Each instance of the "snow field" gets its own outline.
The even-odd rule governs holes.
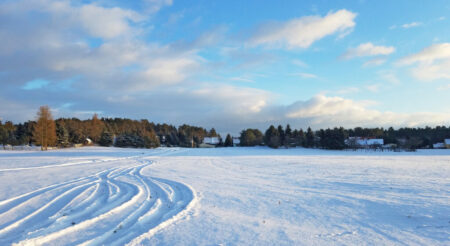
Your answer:
[[[20,152],[0,151],[0,245],[16,244],[21,245],[206,245],[450,245],[450,151],[419,151],[414,153],[331,151],[296,149],[236,148],[196,149],[163,148],[152,150],[142,150],[93,147],[26,154]]]
[[[142,170],[150,165],[151,161],[147,160],[143,157],[126,158],[126,162],[135,162],[134,166],[128,167],[120,167],[120,160],[116,167],[107,169],[96,174],[41,188],[0,202],[0,245],[16,244],[21,245],[79,245],[122,245],[173,217],[186,208],[196,198],[190,188],[180,183],[159,178],[152,178],[142,175]],[[63,168],[68,165],[55,165],[55,168]],[[80,162],[80,168],[85,168]],[[38,170],[43,170],[42,168],[34,167]]]

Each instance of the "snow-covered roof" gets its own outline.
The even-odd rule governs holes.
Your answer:
[[[435,143],[434,145],[433,143],[433,148],[444,148],[445,147],[444,143]]]
[[[382,145],[384,144],[384,140],[382,139],[374,139],[360,138],[356,138],[356,143],[359,145],[365,146],[372,145]]]
[[[203,141],[203,143],[208,144],[218,144],[220,143],[220,139],[217,137],[205,137]]]

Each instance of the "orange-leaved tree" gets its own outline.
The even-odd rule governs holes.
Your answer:
[[[37,123],[34,128],[33,133],[33,138],[36,144],[41,146],[41,150],[47,150],[48,146],[54,146],[56,142],[56,126],[51,114],[49,106],[41,106],[37,114]]]

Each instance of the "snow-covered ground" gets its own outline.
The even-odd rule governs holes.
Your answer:
[[[23,151],[0,151],[0,245],[18,244],[23,245],[122,245],[128,243],[134,245],[390,245],[450,245],[450,150],[421,150],[417,152],[399,152],[330,151],[303,149],[233,148],[203,149],[160,148],[152,150],[90,147],[43,152]]]

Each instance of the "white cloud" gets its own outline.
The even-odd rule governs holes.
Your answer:
[[[158,11],[162,8],[166,6],[170,6],[173,4],[173,0],[142,0],[145,2],[146,12],[153,13],[157,12]]]
[[[191,94],[200,98],[206,102],[209,101],[209,102],[213,101],[220,106],[221,110],[217,112],[225,113],[234,115],[236,114],[242,116],[261,112],[266,107],[267,107],[273,96],[272,93],[263,90],[244,87],[236,87],[228,85],[221,85],[217,86],[207,85],[202,88],[191,91]]]
[[[67,18],[72,18],[74,22],[80,22],[83,28],[86,29],[89,34],[95,37],[108,38],[113,38],[129,34],[133,28],[129,25],[128,21],[138,22],[142,21],[146,18],[134,11],[119,9],[121,8],[106,8],[92,4],[88,5],[84,5],[79,8],[73,7],[67,8],[65,13],[57,13],[63,15]]]
[[[402,25],[401,27],[406,29],[414,27],[420,26],[424,23],[418,22],[413,22],[411,23],[407,23]]]
[[[431,81],[441,79],[450,79],[450,43],[441,43],[437,44],[434,44],[415,54],[407,56],[399,60],[397,64],[402,66],[406,66],[417,65],[413,67],[411,69],[412,76],[416,78],[423,81]]]
[[[436,60],[438,60],[450,58],[450,43],[442,43],[438,44],[434,44],[424,49],[418,53],[411,55],[410,55],[399,60],[399,64],[402,65],[410,65],[414,63],[420,62],[421,63],[428,63],[428,64],[432,63]]]
[[[299,76],[302,78],[307,79],[317,79],[318,77],[317,75],[310,73],[304,73],[303,72],[299,73],[293,74]]]
[[[339,97],[327,97],[324,95],[318,95],[307,101],[302,101],[295,103],[289,107],[288,111],[286,115],[289,118],[310,118],[327,117],[353,114],[357,112],[365,112],[366,110],[363,105],[356,104],[351,100],[346,99]],[[357,115],[361,115],[358,113],[351,117],[352,119]]]
[[[395,48],[391,46],[376,46],[369,42],[368,43],[364,43],[355,48],[352,48],[346,51],[341,57],[344,59],[349,59],[357,57],[371,56],[384,55],[388,55],[394,52]]]
[[[174,58],[168,58],[152,60],[148,65],[147,63],[147,67],[142,73],[145,80],[149,82],[158,81],[162,84],[166,84],[177,83],[183,81],[193,69],[198,66],[198,62],[193,59],[189,57],[176,57]]]
[[[414,77],[420,80],[425,81],[432,81],[442,79],[450,79],[450,59],[447,59],[440,62],[438,62],[431,64],[421,64],[411,69],[411,72]]]
[[[71,1],[63,1],[41,0],[36,1],[22,0],[14,3],[9,7],[19,14],[28,14],[34,11],[43,14],[51,15],[51,21],[54,22],[50,26],[54,28],[62,28],[61,32],[68,29],[78,29],[92,36],[108,39],[131,34],[133,27],[130,26],[130,22],[138,23],[143,21],[147,18],[135,11],[114,7],[110,8],[101,6],[94,3],[78,5],[73,5]]]
[[[393,25],[388,28],[391,30],[393,30],[397,28],[409,29],[410,28],[420,26],[424,24],[421,22],[410,22],[412,23],[407,23],[397,26],[399,25]]]
[[[352,30],[355,25],[354,21],[356,14],[347,10],[343,9],[338,11],[328,13],[325,17],[317,16],[308,16],[290,20],[283,23],[274,23],[261,26],[255,35],[253,35],[249,42],[253,45],[263,45],[267,47],[285,47],[289,49],[296,48],[307,48],[316,41],[333,34],[348,34],[348,32]]]
[[[386,58],[376,57],[378,58],[374,58],[367,61],[362,65],[365,67],[370,67],[379,66],[385,63],[387,60]]]

